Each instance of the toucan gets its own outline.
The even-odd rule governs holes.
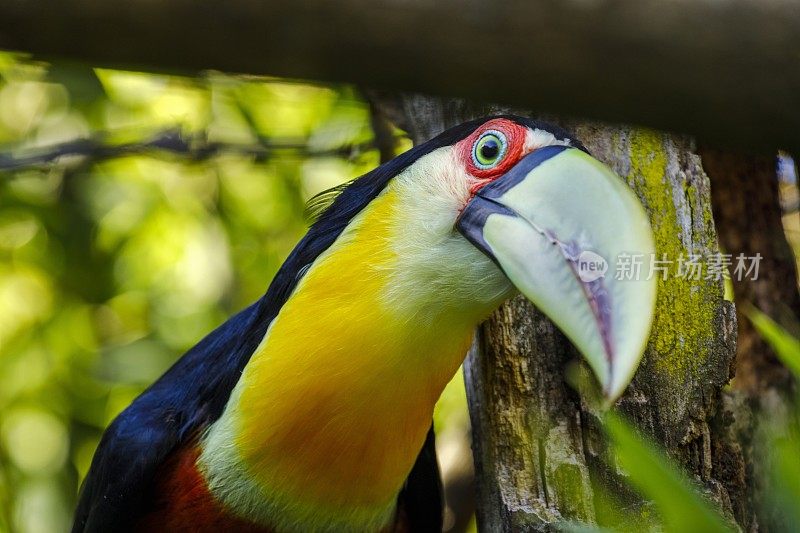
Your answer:
[[[447,130],[316,201],[325,208],[279,269],[263,297],[228,320],[194,346],[113,421],[102,436],[81,491],[73,526],[73,532],[441,532],[442,500],[432,424],[433,406],[468,352],[476,327],[506,300],[520,292],[548,315],[584,356],[605,399],[611,402],[625,390],[644,350],[654,312],[656,285],[654,279],[618,279],[610,267],[620,254],[653,254],[653,234],[643,205],[618,175],[590,155],[578,138],[555,126],[520,116],[503,115],[472,120]]]

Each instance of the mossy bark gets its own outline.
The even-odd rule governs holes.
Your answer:
[[[669,261],[667,279],[659,279],[657,310],[649,344],[635,378],[617,405],[640,429],[658,442],[697,479],[699,485],[732,517],[730,478],[743,477],[745,465],[713,451],[735,447],[736,430],[718,416],[722,388],[732,376],[737,321],[732,303],[724,299],[723,280],[703,275],[696,279],[678,273],[679,257],[700,256],[707,259],[718,253],[708,180],[690,139],[633,128],[561,122],[585,143],[591,153],[624,177],[648,211],[656,238],[657,258]],[[565,372],[582,364],[576,351],[554,325],[523,298],[517,297],[500,308],[480,329],[465,366],[478,488],[478,521],[481,531],[549,530],[555,522],[567,519],[613,525],[620,517],[609,510],[621,505],[645,515],[651,509],[629,492],[604,443],[597,415],[565,380]],[[462,120],[501,110],[418,96],[405,96],[389,106],[404,113],[404,126],[417,143]]]

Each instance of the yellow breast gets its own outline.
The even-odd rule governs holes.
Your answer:
[[[234,454],[250,480],[247,491],[256,486],[267,499],[301,516],[367,516],[387,518],[419,452],[431,423],[433,406],[464,358],[478,320],[499,302],[469,306],[450,305],[449,310],[431,315],[431,294],[427,293],[417,309],[412,305],[395,306],[388,294],[398,294],[397,279],[414,280],[413,275],[395,276],[403,258],[397,245],[404,237],[396,190],[389,188],[354,220],[331,248],[316,260],[279,313],[246,368],[220,422],[212,430],[207,444],[216,449],[204,454],[208,472]],[[235,504],[238,496],[226,486],[219,491]],[[210,476],[225,484],[225,472]],[[410,286],[405,303],[414,298]]]

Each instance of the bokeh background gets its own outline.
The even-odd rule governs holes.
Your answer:
[[[21,56],[0,53],[0,532],[50,533],[68,530],[79,486],[102,432],[109,422],[186,350],[225,319],[259,297],[290,250],[305,231],[304,202],[314,194],[363,174],[378,164],[367,102],[349,86],[315,86],[270,79],[232,78],[215,73],[189,78],[93,69],[80,65],[34,63]],[[460,477],[469,467],[466,408],[460,372],[437,407],[441,458],[446,475]],[[402,132],[396,131],[398,151],[411,146]],[[449,511],[447,520],[450,527],[464,530]]]
[[[18,55],[0,53],[0,532],[50,533],[68,530],[77,493],[103,429],[134,398],[201,337],[262,294],[280,264],[307,228],[303,204],[316,193],[361,175],[380,163],[368,104],[355,87],[309,85],[284,80],[228,76],[211,72],[192,78],[95,69],[80,65],[37,63]],[[459,372],[436,408],[437,447],[447,489],[446,530],[452,533],[474,529],[468,420],[462,378]],[[800,248],[800,223],[795,164],[784,156],[780,168],[787,235],[796,250]],[[398,153],[411,145],[401,130],[389,130]],[[649,481],[668,498],[679,492],[655,478]]]

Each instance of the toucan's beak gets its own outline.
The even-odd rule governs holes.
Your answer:
[[[526,156],[506,174],[480,189],[463,210],[456,227],[464,236],[495,261],[516,287],[541,310],[551,318],[582,353],[597,376],[607,400],[616,400],[631,380],[645,347],[653,318],[656,294],[656,276],[652,276],[648,266],[654,252],[653,236],[645,211],[634,194],[613,171],[581,150],[560,146],[540,148]],[[635,264],[642,264],[637,277]],[[614,266],[627,266],[621,272]]]

